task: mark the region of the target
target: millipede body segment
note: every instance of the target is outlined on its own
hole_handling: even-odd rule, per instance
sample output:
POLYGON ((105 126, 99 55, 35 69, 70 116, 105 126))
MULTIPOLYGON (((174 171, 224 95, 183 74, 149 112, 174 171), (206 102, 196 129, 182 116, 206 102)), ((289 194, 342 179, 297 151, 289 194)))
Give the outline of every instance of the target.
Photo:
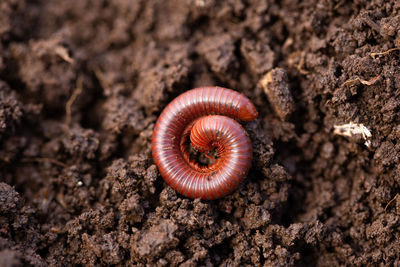
POLYGON ((178 192, 190 198, 200 198, 208 200, 220 198, 234 191, 245 178, 250 167, 252 158, 252 145, 247 133, 237 121, 252 121, 259 115, 249 99, 243 95, 233 90, 219 87, 202 87, 185 92, 172 101, 163 111, 157 121, 154 130, 152 140, 152 152, 154 160, 164 180, 178 192), (214 164, 207 166, 201 165, 195 160, 190 158, 188 143, 189 139, 193 147, 199 151, 207 153, 215 150, 218 153, 214 164))

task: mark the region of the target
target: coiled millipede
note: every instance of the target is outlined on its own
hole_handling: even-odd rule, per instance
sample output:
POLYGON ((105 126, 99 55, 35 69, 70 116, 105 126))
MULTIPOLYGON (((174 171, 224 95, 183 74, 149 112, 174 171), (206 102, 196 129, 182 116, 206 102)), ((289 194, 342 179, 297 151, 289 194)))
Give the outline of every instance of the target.
POLYGON ((251 165, 252 157, 252 144, 246 131, 236 120, 248 122, 255 119, 258 115, 255 107, 247 97, 233 90, 219 87, 201 87, 185 92, 172 101, 163 111, 157 121, 154 130, 152 140, 152 150, 153 158, 163 179, 179 193, 190 198, 200 198, 208 200, 220 198, 234 191, 245 178, 251 165), (209 152, 216 150, 217 156, 214 163, 210 165, 202 165, 190 157, 188 142, 189 138, 193 147, 207 156, 209 152))

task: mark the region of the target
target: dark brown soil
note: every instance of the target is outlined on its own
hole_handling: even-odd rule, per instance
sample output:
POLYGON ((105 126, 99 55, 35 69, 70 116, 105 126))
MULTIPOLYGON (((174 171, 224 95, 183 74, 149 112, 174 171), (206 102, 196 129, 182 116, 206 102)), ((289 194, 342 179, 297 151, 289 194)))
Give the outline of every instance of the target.
POLYGON ((200 0, 118 0, 114 1, 84 0, 1 0, 0 5, 0 266, 132 265, 137 266, 396 266, 400 265, 400 166, 400 2, 395 0, 322 0, 318 1, 200 0), (217 85, 235 89, 251 97, 260 112, 259 120, 245 125, 254 144, 254 160, 248 178, 233 195, 215 201, 191 200, 178 195, 162 180, 151 157, 150 145, 153 127, 157 117, 166 104, 183 91, 203 85, 217 85), (346 136, 346 123, 365 133, 346 136))

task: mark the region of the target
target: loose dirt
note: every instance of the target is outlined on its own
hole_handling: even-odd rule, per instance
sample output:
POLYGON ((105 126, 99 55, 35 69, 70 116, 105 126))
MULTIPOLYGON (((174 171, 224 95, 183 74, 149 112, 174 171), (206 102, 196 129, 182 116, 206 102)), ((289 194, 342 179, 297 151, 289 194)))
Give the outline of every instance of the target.
POLYGON ((52 1, 4 0, 0 3, 0 266, 128 265, 142 266, 400 266, 400 162, 400 2, 384 0, 333 1, 183 0, 160 1, 154 0, 88 0, 52 1), (182 92, 202 85, 217 85, 238 90, 254 101, 260 114, 258 120, 245 126, 253 142, 254 158, 248 178, 233 194, 216 201, 190 200, 176 193, 162 180, 151 157, 151 137, 155 121, 165 105, 182 92), (355 129, 342 128, 351 123, 360 127, 355 129), (371 136, 361 134, 367 129, 371 136))

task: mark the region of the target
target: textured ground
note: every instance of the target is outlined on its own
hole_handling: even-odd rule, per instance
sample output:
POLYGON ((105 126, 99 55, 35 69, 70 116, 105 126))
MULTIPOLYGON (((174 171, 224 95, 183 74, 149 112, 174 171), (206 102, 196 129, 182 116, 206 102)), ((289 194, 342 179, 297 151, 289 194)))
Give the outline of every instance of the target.
POLYGON ((0 266, 114 265, 159 266, 306 266, 370 265, 400 266, 400 196, 400 161, 400 2, 380 0, 335 1, 183 0, 118 0, 114 1, 2 0, 0 4, 0 266), (259 120, 246 125, 254 146, 254 160, 248 178, 234 194, 217 201, 190 200, 178 195, 163 182, 151 158, 150 142, 155 120, 165 105, 181 92, 201 85, 219 85, 240 91, 253 100, 260 113, 259 120), (362 125, 371 132, 371 137, 355 134, 350 137, 335 127, 350 123, 362 125))

